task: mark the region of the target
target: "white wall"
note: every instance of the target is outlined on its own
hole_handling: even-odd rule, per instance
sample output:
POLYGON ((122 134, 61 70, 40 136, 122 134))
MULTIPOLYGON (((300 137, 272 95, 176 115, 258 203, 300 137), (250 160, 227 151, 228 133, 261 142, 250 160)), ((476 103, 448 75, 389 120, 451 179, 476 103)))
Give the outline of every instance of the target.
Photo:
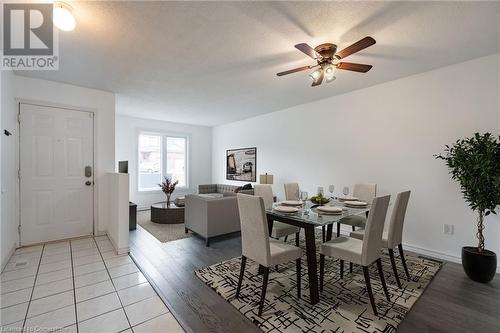
POLYGON ((2 269, 18 244, 18 220, 16 220, 17 210, 16 210, 18 198, 17 173, 17 155, 16 151, 17 145, 17 119, 15 114, 9 111, 16 109, 14 94, 14 74, 10 71, 0 70, 1 80, 1 123, 0 130, 1 144, 0 157, 1 179, 0 186, 1 190, 0 237, 1 247, 0 245, 1 267, 2 269), (14 134, 8 137, 3 134, 4 128, 14 134))
POLYGON ((9 143, 9 149, 3 152, 2 161, 8 161, 8 166, 2 174, 2 179, 12 181, 16 184, 8 194, 10 204, 7 208, 7 212, 3 212, 4 216, 9 216, 6 223, 17 226, 19 222, 19 208, 17 188, 18 135, 17 121, 18 105, 15 100, 29 101, 41 104, 55 106, 72 107, 87 110, 95 111, 95 170, 96 194, 94 207, 95 213, 95 234, 105 233, 107 229, 106 218, 108 214, 106 205, 100 204, 104 199, 104 190, 100 181, 105 173, 114 171, 115 151, 115 97, 113 93, 80 87, 67 84, 44 80, 30 78, 14 75, 13 79, 14 87, 13 92, 6 107, 2 104, 2 117, 8 119, 15 133, 10 140, 14 143, 9 143))
MULTIPOLYGON (((274 174, 274 189, 279 197, 283 197, 283 182, 296 181, 311 194, 320 186, 336 185, 337 190, 354 183, 372 182, 379 184, 379 194, 393 194, 406 189, 412 190, 404 234, 404 242, 415 250, 458 261, 462 245, 475 244, 475 216, 461 197, 458 184, 451 180, 443 161, 433 159, 433 154, 442 152, 445 144, 453 143, 456 139, 471 135, 475 132, 500 132, 500 66, 500 54, 497 54, 382 84, 361 90, 226 125, 213 128, 213 183, 230 183, 225 180, 225 149, 257 146, 257 172, 274 174), (455 224, 455 235, 443 235, 443 223, 455 224)), ((500 254, 500 217, 487 217, 486 246, 500 254)), ((316 88, 303 87, 305 89, 329 89, 326 85, 316 88)), ((338 80, 331 84, 343 84, 338 80)))
POLYGON ((129 252, 129 197, 128 193, 129 183, 129 174, 107 173, 103 178, 106 194, 106 203, 110 208, 108 211, 110 215, 106 218, 109 220, 107 233, 110 240, 118 254, 124 254, 129 252))
POLYGON ((212 136, 210 127, 190 125, 122 116, 116 116, 116 161, 129 160, 130 188, 130 200, 138 205, 139 208, 148 208, 153 203, 165 200, 165 196, 160 190, 149 192, 138 192, 138 178, 137 174, 138 162, 138 135, 141 130, 170 134, 187 135, 189 144, 188 151, 189 188, 185 190, 176 190, 172 196, 172 199, 190 193, 196 192, 199 184, 207 184, 211 183, 211 152, 212 154, 211 146, 212 136))

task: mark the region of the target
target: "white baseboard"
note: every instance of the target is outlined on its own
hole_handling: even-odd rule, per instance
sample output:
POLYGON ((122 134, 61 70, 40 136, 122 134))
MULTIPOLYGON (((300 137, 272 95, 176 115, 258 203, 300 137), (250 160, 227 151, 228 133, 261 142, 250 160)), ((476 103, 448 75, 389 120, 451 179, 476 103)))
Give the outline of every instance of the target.
POLYGON ((112 245, 115 250, 115 251, 118 255, 127 254, 130 252, 130 248, 128 247, 118 248, 113 239, 108 235, 108 238, 112 244, 112 245))
POLYGON ((10 259, 14 253, 16 249, 16 244, 14 243, 11 247, 9 251, 8 250, 8 254, 1 263, 1 271, 3 272, 4 269, 10 259))

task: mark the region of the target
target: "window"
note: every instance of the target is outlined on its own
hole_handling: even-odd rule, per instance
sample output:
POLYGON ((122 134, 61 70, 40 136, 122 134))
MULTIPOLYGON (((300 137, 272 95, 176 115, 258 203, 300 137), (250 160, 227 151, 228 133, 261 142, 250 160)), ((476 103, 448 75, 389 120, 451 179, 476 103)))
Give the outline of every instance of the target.
POLYGON ((139 134, 139 172, 138 187, 139 191, 144 191, 159 190, 158 184, 161 183, 164 176, 171 177, 175 181, 179 181, 178 187, 187 187, 187 138, 155 134, 139 134))

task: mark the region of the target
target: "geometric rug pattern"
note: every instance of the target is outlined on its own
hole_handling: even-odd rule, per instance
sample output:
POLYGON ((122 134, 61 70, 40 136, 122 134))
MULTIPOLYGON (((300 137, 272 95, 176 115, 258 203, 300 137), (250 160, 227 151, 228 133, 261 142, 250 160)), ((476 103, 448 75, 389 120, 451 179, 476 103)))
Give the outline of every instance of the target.
MULTIPOLYGON (((387 251, 383 252, 382 263, 391 302, 386 300, 375 263, 370 266, 370 277, 379 316, 374 316, 369 300, 361 266, 354 265, 353 272, 349 274, 349 264, 345 263, 344 278, 340 280, 340 268, 338 260, 325 257, 325 275, 324 288, 320 295, 320 302, 314 305, 309 304, 309 290, 306 258, 304 250, 302 269, 302 294, 301 299, 297 299, 295 262, 279 265, 278 270, 270 269, 269 282, 262 317, 257 316, 257 312, 262 282, 262 276, 258 274, 258 264, 248 259, 239 299, 235 299, 235 295, 241 262, 241 257, 230 259, 199 270, 195 272, 200 279, 253 322, 264 332, 276 333, 281 332, 312 332, 321 333, 332 332, 339 333, 356 332, 389 333, 394 332, 442 266, 443 262, 404 252, 412 281, 407 281, 399 257, 396 258, 402 288, 398 288, 393 273, 387 251)), ((316 233, 317 250, 321 243, 321 233, 316 233)), ((305 250, 305 241, 301 238, 301 248, 305 250)), ((294 237, 290 237, 289 244, 294 244, 294 237)))

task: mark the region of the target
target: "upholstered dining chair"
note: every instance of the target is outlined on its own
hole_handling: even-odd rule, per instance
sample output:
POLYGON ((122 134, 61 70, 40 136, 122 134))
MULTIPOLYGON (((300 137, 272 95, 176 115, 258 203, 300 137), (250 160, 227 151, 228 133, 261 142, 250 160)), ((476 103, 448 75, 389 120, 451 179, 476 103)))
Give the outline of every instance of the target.
POLYGON ((299 200, 299 187, 298 183, 286 183, 284 184, 285 194, 285 199, 288 200, 299 200))
MULTIPOLYGON (((296 246, 299 246, 299 236, 300 228, 295 226, 280 222, 274 222, 271 236, 278 239, 285 237, 285 242, 287 241, 287 237, 294 234, 296 235, 295 240, 296 246)), ((264 202, 265 209, 269 209, 272 208, 274 198, 271 185, 263 185, 259 184, 254 186, 254 195, 258 196, 263 198, 264 202)))
MULTIPOLYGON (((377 190, 377 184, 354 184, 353 191, 353 196, 358 198, 360 201, 364 201, 368 203, 372 202, 376 196, 377 190)), ((356 230, 356 227, 363 227, 366 222, 366 217, 359 215, 352 215, 341 220, 348 222, 352 225, 352 231, 356 230)))
MULTIPOLYGON (((388 230, 383 232, 382 239, 383 247, 388 249, 391 263, 394 274, 398 287, 401 288, 401 284, 398 273, 395 261, 393 249, 398 248, 403 267, 408 281, 411 279, 407 266, 402 245, 402 235, 405 216, 411 191, 406 191, 397 194, 389 225, 388 230)), ((362 240, 365 234, 365 230, 358 230, 351 232, 350 236, 362 240)))
POLYGON ((365 232, 363 240, 344 236, 335 238, 321 245, 320 252, 320 291, 323 291, 324 276, 325 256, 328 256, 340 259, 340 270, 341 278, 343 278, 343 271, 344 261, 351 262, 362 266, 367 290, 374 314, 378 315, 372 290, 371 285, 368 267, 372 263, 376 262, 385 295, 388 301, 390 300, 383 273, 381 260, 382 236, 385 219, 390 198, 390 194, 386 196, 378 197, 373 200, 366 224, 365 228, 365 232))
POLYGON ((269 230, 266 217, 264 201, 262 197, 243 194, 238 194, 237 196, 241 227, 242 251, 242 257, 238 284, 236 292, 236 299, 239 295, 244 275, 247 258, 250 259, 263 266, 263 282, 258 312, 261 317, 264 304, 269 275, 269 268, 276 265, 285 263, 294 260, 296 261, 297 281, 297 297, 300 298, 301 256, 302 252, 300 248, 269 238, 269 230))

